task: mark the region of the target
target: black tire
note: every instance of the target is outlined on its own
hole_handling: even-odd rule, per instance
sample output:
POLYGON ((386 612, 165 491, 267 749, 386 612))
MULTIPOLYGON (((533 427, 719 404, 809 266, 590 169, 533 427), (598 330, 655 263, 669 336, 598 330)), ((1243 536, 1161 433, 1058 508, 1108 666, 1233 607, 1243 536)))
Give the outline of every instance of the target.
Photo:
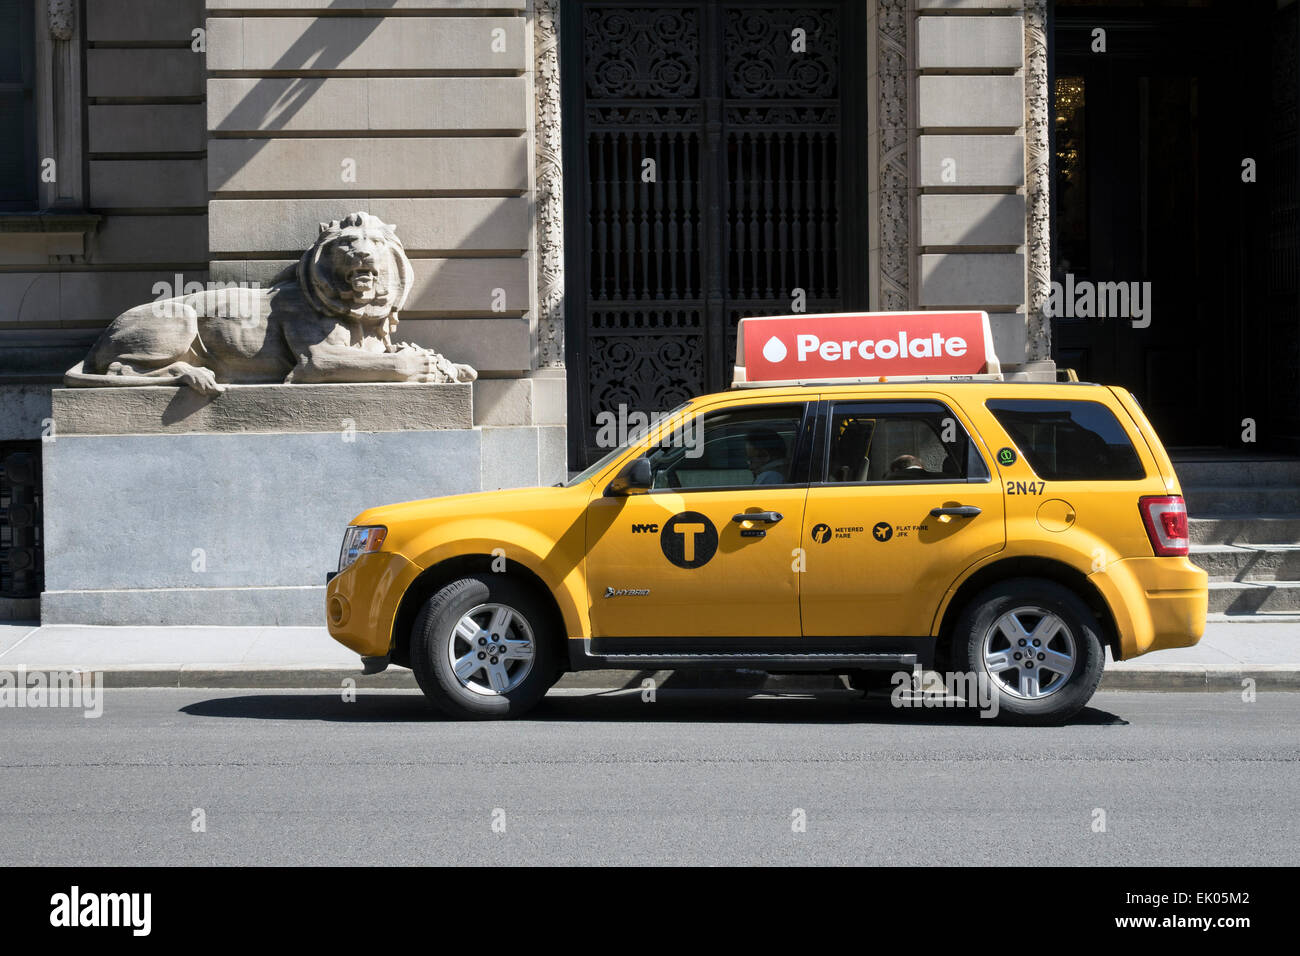
MULTIPOLYGON (((1102 630, 1094 613, 1076 593, 1054 581, 1037 578, 1015 578, 995 584, 975 596, 962 611, 953 634, 953 660, 957 669, 982 681, 987 680, 998 695, 998 716, 1008 722, 1035 725, 1058 724, 1070 719, 1086 706, 1100 683, 1104 665, 1102 630), (1052 614, 1065 627, 1047 639, 1047 646, 1033 646, 1033 634, 1053 630, 1052 614), (1026 636, 1012 641, 998 624, 1003 621, 1014 632, 1014 621, 1019 621, 1026 636), (1065 655, 1068 648, 1074 661, 1067 674, 1065 655)), ((979 692, 973 682, 969 685, 973 695, 979 692)))
MULTIPOLYGON (((427 600, 413 626, 411 637, 411 665, 419 685, 429 701, 450 717, 478 719, 519 717, 537 704, 558 678, 551 615, 531 590, 505 575, 487 574, 469 576, 450 582, 427 600), (468 649, 468 640, 454 631, 463 617, 483 605, 496 605, 509 609, 515 616, 507 626, 508 635, 498 635, 513 641, 531 637, 533 659, 516 684, 499 693, 490 687, 491 677, 487 670, 487 660, 496 663, 497 658, 485 658, 481 670, 470 673, 469 687, 455 672, 451 654, 468 649), (517 627, 516 619, 522 621, 524 628, 517 627)), ((502 663, 503 668, 518 666, 521 662, 502 663)), ((478 612, 479 616, 490 617, 489 612, 478 612)))

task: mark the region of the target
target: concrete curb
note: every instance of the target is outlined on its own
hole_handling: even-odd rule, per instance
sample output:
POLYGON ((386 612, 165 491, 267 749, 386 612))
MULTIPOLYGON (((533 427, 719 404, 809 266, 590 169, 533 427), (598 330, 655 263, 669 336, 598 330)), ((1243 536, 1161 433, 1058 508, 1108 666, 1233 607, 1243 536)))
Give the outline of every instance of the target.
POLYGON ((1300 613, 1271 612, 1247 613, 1238 613, 1212 612, 1207 615, 1207 625, 1220 624, 1245 625, 1268 624, 1289 624, 1300 623, 1300 613))
POLYGON ((1246 679, 1254 680, 1256 688, 1300 691, 1300 666, 1268 665, 1219 668, 1196 665, 1168 665, 1161 667, 1131 665, 1125 668, 1105 671, 1099 690, 1107 691, 1241 691, 1246 679))
MULTIPOLYGON (((396 666, 376 675, 364 675, 356 668, 333 666, 240 666, 208 667, 189 665, 174 667, 112 667, 100 669, 106 688, 168 688, 221 689, 225 688, 342 689, 345 680, 353 680, 357 688, 418 690, 413 672, 396 666)), ((838 677, 826 675, 782 675, 766 677, 762 673, 729 671, 693 671, 603 670, 568 673, 557 683, 555 688, 612 691, 640 689, 645 679, 654 679, 658 690, 749 690, 755 692, 814 693, 846 689, 838 677)), ((1212 668, 1199 665, 1168 665, 1160 667, 1132 665, 1105 670, 1100 691, 1241 691, 1245 679, 1253 679, 1257 689, 1300 691, 1300 666, 1262 665, 1258 667, 1212 668)), ((67 666, 24 665, 27 672, 68 670, 67 666)))

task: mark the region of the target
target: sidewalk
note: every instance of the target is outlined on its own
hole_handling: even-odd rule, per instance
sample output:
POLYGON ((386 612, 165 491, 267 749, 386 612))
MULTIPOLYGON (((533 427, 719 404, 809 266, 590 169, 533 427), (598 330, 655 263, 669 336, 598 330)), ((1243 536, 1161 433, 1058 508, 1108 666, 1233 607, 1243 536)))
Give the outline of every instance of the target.
MULTIPOLYGON (((139 627, 39 626, 0 623, 0 670, 69 670, 102 671, 107 687, 265 687, 339 688, 345 678, 355 678, 359 687, 416 687, 412 673, 396 666, 380 674, 362 677, 358 657, 331 639, 323 627, 139 627)), ((1242 678, 1254 678, 1256 686, 1300 690, 1300 620, 1236 622, 1215 615, 1197 647, 1153 653, 1130 662, 1107 662, 1103 690, 1240 690, 1242 678)), ((609 670, 568 674, 558 686, 577 688, 638 687, 646 671, 609 670)), ((691 686, 763 687, 759 675, 722 672, 706 675, 682 675, 691 686)), ((837 679, 817 676, 767 678, 768 689, 826 689, 839 685, 837 679)))

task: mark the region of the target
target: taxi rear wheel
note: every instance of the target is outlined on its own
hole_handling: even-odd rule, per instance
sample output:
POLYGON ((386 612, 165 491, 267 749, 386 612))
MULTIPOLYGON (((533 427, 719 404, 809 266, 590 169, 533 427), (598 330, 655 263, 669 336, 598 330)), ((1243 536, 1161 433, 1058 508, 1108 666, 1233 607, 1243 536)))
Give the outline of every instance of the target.
POLYGON ((459 718, 514 718, 534 707, 557 678, 548 616, 537 597, 517 582, 501 575, 468 576, 448 583, 427 600, 415 622, 411 638, 411 664, 419 686, 431 702, 446 714, 459 718))
POLYGON ((954 658, 958 668, 997 692, 999 713, 1020 724, 1058 724, 1074 716, 1090 701, 1100 681, 1105 661, 1100 627, 1095 614, 1077 594, 1055 581, 1035 578, 1019 578, 997 583, 976 596, 961 613, 954 634, 954 658))

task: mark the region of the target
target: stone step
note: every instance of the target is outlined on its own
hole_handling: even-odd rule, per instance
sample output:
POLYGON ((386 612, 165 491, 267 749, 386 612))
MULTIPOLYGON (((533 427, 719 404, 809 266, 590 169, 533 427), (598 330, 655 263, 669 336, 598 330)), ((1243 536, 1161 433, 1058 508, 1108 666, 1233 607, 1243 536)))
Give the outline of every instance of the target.
POLYGON ((1238 459, 1184 460, 1173 460, 1174 468, 1181 484, 1185 486, 1209 486, 1230 487, 1255 486, 1300 486, 1300 459, 1279 456, 1275 458, 1266 457, 1258 458, 1244 456, 1238 459))
POLYGON ((1300 545, 1192 545, 1190 559, 1209 573, 1211 581, 1219 582, 1232 581, 1300 581, 1300 545))
POLYGON ((1256 516, 1230 515, 1204 515, 1192 517, 1189 523, 1190 543, 1203 545, 1224 544, 1300 544, 1300 514, 1272 514, 1256 516))
POLYGON ((1184 485, 1182 489, 1190 517, 1204 515, 1237 515, 1254 517, 1259 515, 1287 513, 1300 515, 1300 485, 1273 485, 1236 488, 1224 486, 1200 485, 1189 486, 1184 485))
POLYGON ((1245 614, 1300 611, 1300 582, 1288 581, 1266 582, 1235 582, 1210 582, 1209 587, 1209 611, 1236 614, 1245 614))

